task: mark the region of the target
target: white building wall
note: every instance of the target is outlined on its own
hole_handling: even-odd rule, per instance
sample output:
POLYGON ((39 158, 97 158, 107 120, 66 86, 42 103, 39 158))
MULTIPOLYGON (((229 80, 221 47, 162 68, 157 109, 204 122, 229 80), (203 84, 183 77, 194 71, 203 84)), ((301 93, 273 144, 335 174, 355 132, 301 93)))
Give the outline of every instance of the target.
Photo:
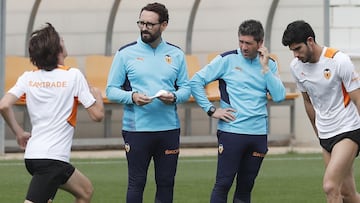
MULTIPOLYGON (((81 69, 83 56, 94 54, 104 54, 107 23, 112 5, 114 0, 42 0, 35 22, 34 29, 38 28, 46 22, 51 22, 61 34, 65 40, 69 55, 79 57, 81 69)), ((237 30, 239 25, 243 20, 251 18, 259 20, 265 25, 271 0, 263 0, 250 1, 242 0, 203 0, 200 4, 194 26, 192 53, 199 56, 203 65, 205 64, 205 57, 207 53, 224 51, 238 48, 237 30)), ((293 55, 287 48, 282 46, 281 41, 283 30, 290 21, 301 19, 307 21, 312 25, 316 33, 318 43, 323 45, 324 33, 324 0, 280 0, 274 18, 271 39, 271 51, 279 56, 281 76, 284 81, 292 81, 288 67, 293 55)), ((356 21, 360 16, 359 8, 360 0, 330 0, 330 45, 356 56, 360 49, 360 21, 356 21)), ((7 0, 6 33, 6 55, 24 55, 26 29, 32 6, 35 1, 27 0, 7 0)), ((141 7, 152 1, 128 0, 121 0, 114 27, 112 50, 113 54, 121 46, 136 40, 139 32, 136 23, 141 7)), ((172 1, 168 0, 158 0, 168 6, 170 17, 169 26, 163 35, 166 40, 179 46, 185 50, 187 24, 193 2, 193 0, 172 1)), ((296 137, 298 143, 316 143, 316 139, 305 113, 302 102, 302 97, 296 100, 296 137)), ((284 122, 288 122, 288 111, 278 110, 272 111, 272 131, 276 134, 284 133, 282 126, 284 122)))

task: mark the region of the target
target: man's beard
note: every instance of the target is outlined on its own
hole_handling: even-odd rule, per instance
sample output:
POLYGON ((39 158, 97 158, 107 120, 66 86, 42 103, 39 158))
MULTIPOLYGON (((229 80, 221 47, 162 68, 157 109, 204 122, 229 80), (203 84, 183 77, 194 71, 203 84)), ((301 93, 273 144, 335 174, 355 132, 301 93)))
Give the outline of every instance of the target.
POLYGON ((307 48, 305 57, 304 57, 301 59, 300 60, 304 63, 310 62, 311 64, 313 56, 313 51, 307 44, 306 46, 307 48))
POLYGON ((141 34, 141 40, 145 43, 150 43, 154 42, 157 38, 158 37, 155 32, 154 35, 146 31, 142 31, 141 34), (142 35, 145 34, 146 34, 146 36, 142 35))

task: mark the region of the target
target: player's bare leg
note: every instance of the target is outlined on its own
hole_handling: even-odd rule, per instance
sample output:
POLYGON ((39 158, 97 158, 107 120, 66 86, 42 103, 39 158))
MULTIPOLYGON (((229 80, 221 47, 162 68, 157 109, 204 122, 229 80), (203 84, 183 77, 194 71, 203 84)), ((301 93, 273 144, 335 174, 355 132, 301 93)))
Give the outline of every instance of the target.
POLYGON ((356 190, 351 183, 348 179, 350 175, 353 179, 352 171, 353 163, 358 149, 358 145, 350 139, 343 139, 335 145, 333 149, 331 154, 324 150, 323 151, 323 155, 325 163, 326 168, 323 181, 323 189, 326 194, 327 203, 343 203, 343 197, 342 193, 347 195, 345 199, 347 203, 356 203, 360 202, 356 198, 356 190), (356 202, 351 200, 355 198, 356 202), (346 186, 343 185, 346 184, 346 186))
POLYGON ((352 166, 351 171, 345 178, 341 189, 341 193, 343 197, 343 203, 349 203, 360 202, 360 195, 356 190, 355 178, 354 177, 353 168, 352 166))
POLYGON ((91 201, 92 196, 93 192, 93 187, 89 179, 84 175, 77 169, 76 168, 74 172, 72 175, 66 183, 60 187, 62 189, 66 191, 71 193, 76 199, 75 200, 76 203, 90 203, 91 201))

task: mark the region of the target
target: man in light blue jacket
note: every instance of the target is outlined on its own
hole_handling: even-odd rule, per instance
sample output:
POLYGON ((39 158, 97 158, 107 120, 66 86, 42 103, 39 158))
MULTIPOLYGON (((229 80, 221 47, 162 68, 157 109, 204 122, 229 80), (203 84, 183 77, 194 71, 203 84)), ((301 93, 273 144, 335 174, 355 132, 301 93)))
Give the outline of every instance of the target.
POLYGON ((226 203, 228 194, 234 179, 236 176, 236 188, 234 196, 234 202, 249 203, 251 198, 251 192, 257 175, 264 157, 267 152, 268 117, 267 108, 268 96, 270 95, 273 101, 280 102, 284 100, 286 92, 282 82, 279 77, 276 62, 269 58, 269 54, 267 50, 263 45, 264 31, 261 23, 255 20, 247 20, 240 25, 238 33, 239 41, 239 48, 234 50, 223 53, 214 58, 211 62, 195 74, 190 82, 192 94, 201 108, 211 117, 219 119, 217 132, 218 140, 218 164, 217 169, 216 182, 211 195, 211 203, 226 203), (216 108, 209 100, 206 95, 204 88, 207 84, 215 80, 219 80, 220 100, 220 107, 216 108))
POLYGON ((173 190, 179 152, 180 123, 177 112, 177 104, 188 101, 191 92, 189 86, 185 55, 180 48, 165 41, 161 36, 162 32, 166 29, 169 20, 168 11, 165 6, 159 3, 150 3, 141 10, 137 24, 140 30, 140 37, 134 42, 120 48, 115 55, 108 78, 106 93, 109 100, 124 104, 123 125, 122 133, 125 144, 126 155, 128 162, 128 187, 126 203, 142 203, 144 189, 146 182, 148 169, 151 159, 154 159, 156 188, 155 202, 169 203, 173 202, 173 190))

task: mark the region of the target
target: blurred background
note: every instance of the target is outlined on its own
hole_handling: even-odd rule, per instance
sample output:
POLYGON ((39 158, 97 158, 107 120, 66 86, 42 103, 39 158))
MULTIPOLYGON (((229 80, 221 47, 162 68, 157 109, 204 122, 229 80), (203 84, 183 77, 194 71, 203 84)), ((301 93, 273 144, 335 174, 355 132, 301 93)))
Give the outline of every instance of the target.
MULTIPOLYGON (((282 34, 287 24, 294 20, 301 19, 311 23, 316 35, 316 40, 319 44, 336 48, 350 55, 357 67, 360 62, 360 21, 355 20, 360 16, 360 0, 258 0, 254 1, 242 0, 183 0, 179 1, 169 0, 160 0, 156 1, 165 4, 169 11, 170 20, 167 29, 162 35, 165 40, 182 48, 186 54, 197 57, 200 68, 208 62, 209 55, 235 49, 238 47, 237 29, 241 22, 247 19, 255 19, 262 22, 265 30, 265 43, 271 53, 277 55, 281 79, 285 82, 293 82, 288 67, 293 56, 291 52, 281 44, 282 34)), ((64 39, 70 58, 74 59, 77 67, 86 73, 87 57, 95 55, 112 57, 118 48, 137 39, 139 32, 136 22, 141 8, 152 1, 134 0, 24 0, 1 0, 1 48, 1 61, 4 67, 7 57, 14 56, 27 57, 27 35, 50 21, 64 39)), ((289 106, 271 106, 270 111, 270 129, 269 142, 275 145, 319 145, 303 107, 302 98, 298 97, 294 101, 294 118, 291 118, 289 106), (293 130, 290 128, 293 121, 293 130)), ((122 111, 120 107, 110 108, 111 119, 105 123, 93 123, 88 119, 85 111, 80 111, 74 144, 80 147, 95 146, 112 147, 121 145, 121 123, 122 111), (106 128, 111 130, 105 133, 106 128)), ((216 141, 215 130, 216 122, 210 120, 202 110, 194 105, 190 107, 181 105, 179 110, 182 126, 187 125, 186 130, 182 129, 182 140, 194 146, 214 145, 216 141)), ((16 148, 14 137, 5 125, 3 120, 0 120, 0 138, 6 141, 1 143, 9 150, 16 148)), ((104 65, 98 65, 98 72, 107 72, 108 67, 104 65)), ((2 80, 9 74, 5 69, 0 67, 2 80)), ((20 121, 24 120, 24 113, 19 111, 17 116, 20 121)), ((0 89, 1 96, 6 91, 3 80, 0 89)))

